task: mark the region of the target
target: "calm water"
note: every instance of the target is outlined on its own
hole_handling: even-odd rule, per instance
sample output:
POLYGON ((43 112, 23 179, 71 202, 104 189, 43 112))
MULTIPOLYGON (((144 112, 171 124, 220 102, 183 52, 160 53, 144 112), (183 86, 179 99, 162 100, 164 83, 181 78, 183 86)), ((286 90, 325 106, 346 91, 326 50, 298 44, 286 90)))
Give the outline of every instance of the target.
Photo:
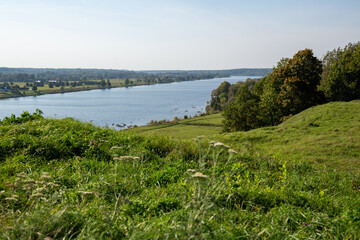
POLYGON ((90 121, 99 126, 113 126, 113 124, 140 125, 144 125, 153 120, 172 120, 175 116, 182 117, 185 115, 192 116, 199 113, 205 112, 205 107, 210 99, 211 91, 219 86, 221 82, 226 81, 233 83, 240 81, 244 81, 249 77, 243 76, 235 76, 228 78, 218 78, 214 79, 154 85, 141 86, 126 88, 117 88, 102 90, 97 90, 59 94, 53 94, 34 97, 25 97, 0 100, 0 119, 13 114, 19 116, 24 110, 32 113, 38 108, 44 112, 44 116, 56 118, 72 117, 84 121, 90 121))

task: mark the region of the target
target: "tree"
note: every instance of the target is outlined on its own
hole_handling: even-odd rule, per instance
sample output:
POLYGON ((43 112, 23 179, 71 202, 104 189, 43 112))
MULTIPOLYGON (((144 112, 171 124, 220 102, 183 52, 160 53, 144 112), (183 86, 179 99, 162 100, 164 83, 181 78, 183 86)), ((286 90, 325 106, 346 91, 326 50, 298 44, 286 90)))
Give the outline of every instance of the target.
POLYGON ((32 91, 37 91, 37 86, 34 85, 32 88, 32 91))
POLYGON ((261 96, 259 94, 260 99, 259 106, 259 115, 258 117, 263 126, 272 126, 277 124, 280 123, 281 114, 279 105, 277 101, 278 92, 276 90, 274 86, 268 83, 266 83, 263 87, 261 96))
POLYGON ((221 83, 218 88, 212 91, 211 96, 211 102, 208 108, 207 109, 208 112, 213 112, 220 111, 226 106, 223 106, 227 103, 228 99, 228 95, 229 89, 231 85, 229 82, 225 81, 221 83))
POLYGON ((259 104, 258 106, 259 101, 258 97, 249 91, 248 86, 245 85, 240 87, 237 93, 236 101, 229 104, 226 108, 223 113, 224 118, 223 125, 223 130, 227 132, 234 131, 238 131, 242 130, 245 131, 249 130, 253 128, 260 127, 261 125, 258 118, 259 110, 259 104))
POLYGON ((230 103, 225 109, 223 113, 224 119, 224 131, 230 131, 249 130, 253 128, 264 126, 275 125, 304 110, 307 108, 322 102, 323 96, 321 92, 317 90, 320 81, 322 70, 322 62, 315 57, 311 49, 306 49, 298 52, 291 59, 285 58, 281 59, 271 73, 253 85, 247 85, 241 86, 237 92, 235 102, 230 103))
MULTIPOLYGON (((128 78, 126 78, 125 81, 125 87, 128 87, 129 86, 129 82, 130 82, 128 78)), ((149 81, 150 81, 150 80, 149 79, 149 81)))
POLYGON ((320 88, 325 94, 328 100, 333 101, 348 101, 360 98, 360 42, 356 43, 350 43, 346 45, 344 49, 339 48, 329 52, 325 55, 324 60, 323 70, 320 88))
POLYGON ((321 94, 317 89, 320 82, 322 70, 322 62, 314 56, 312 50, 306 49, 296 53, 293 58, 288 60, 283 69, 283 73, 284 81, 280 88, 280 90, 277 101, 281 108, 282 119, 285 120, 293 115, 298 113, 314 105, 316 105, 322 102, 322 98, 321 94))

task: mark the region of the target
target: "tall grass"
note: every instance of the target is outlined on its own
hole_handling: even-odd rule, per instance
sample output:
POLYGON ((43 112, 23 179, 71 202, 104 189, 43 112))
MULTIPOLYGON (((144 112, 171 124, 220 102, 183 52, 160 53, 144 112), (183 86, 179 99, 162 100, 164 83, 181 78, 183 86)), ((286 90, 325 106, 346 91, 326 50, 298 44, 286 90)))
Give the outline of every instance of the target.
POLYGON ((146 136, 116 131, 69 119, 58 120, 38 118, 16 123, 1 122, 0 127, 0 152, 0 239, 7 239, 286 239, 355 239, 360 237, 360 180, 359 176, 318 167, 302 162, 296 162, 263 155, 237 153, 224 144, 209 141, 201 137, 191 141, 183 141, 156 136, 146 136))

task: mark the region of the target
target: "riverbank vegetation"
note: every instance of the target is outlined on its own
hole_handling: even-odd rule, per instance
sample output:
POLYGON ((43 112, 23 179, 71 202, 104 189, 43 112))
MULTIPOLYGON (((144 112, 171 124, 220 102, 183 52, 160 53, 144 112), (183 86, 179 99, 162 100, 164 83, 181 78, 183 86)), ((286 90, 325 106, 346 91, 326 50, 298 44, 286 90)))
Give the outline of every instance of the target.
MULTIPOLYGON (((338 170, 336 165, 324 168, 323 162, 310 162, 281 155, 257 152, 252 145, 268 143, 269 139, 261 139, 255 134, 246 138, 241 132, 218 136, 215 140, 225 139, 229 146, 201 136, 193 140, 181 140, 155 134, 140 134, 97 127, 71 119, 44 119, 39 111, 33 114, 23 113, 20 117, 12 116, 0 122, 0 207, 0 239, 7 239, 203 239, 282 239, 286 238, 355 239, 359 237, 360 228, 359 213, 360 176, 345 168, 338 170)), ((286 146, 281 134, 289 134, 288 143, 295 137, 315 136, 320 132, 329 132, 318 139, 308 138, 307 146, 314 145, 322 138, 337 141, 341 140, 344 144, 320 149, 331 155, 343 155, 344 160, 351 155, 355 158, 357 153, 353 151, 346 155, 350 143, 360 142, 354 130, 359 130, 359 120, 355 117, 359 110, 359 102, 326 104, 323 109, 313 108, 285 122, 276 129, 263 129, 264 133, 272 131, 272 138, 278 137, 277 141, 286 146), (333 131, 320 131, 321 127, 330 130, 330 125, 333 131), (332 152, 338 148, 345 148, 340 152, 332 152), (347 114, 342 122, 336 122, 347 114)), ((216 122, 207 116, 203 119, 187 119, 202 124, 216 122)), ((301 146, 306 142, 296 141, 292 144, 301 146)), ((311 148, 303 153, 309 156, 311 148)), ((353 164, 354 169, 360 166, 353 164)))
POLYGON ((218 77, 229 77, 230 74, 241 75, 245 74, 254 75, 271 72, 271 69, 240 69, 212 71, 136 71, 115 70, 95 69, 43 69, 21 68, 0 68, 0 99, 3 98, 27 96, 33 96, 45 94, 92 90, 93 89, 103 89, 115 87, 128 87, 142 85, 158 84, 185 81, 217 78, 218 77))

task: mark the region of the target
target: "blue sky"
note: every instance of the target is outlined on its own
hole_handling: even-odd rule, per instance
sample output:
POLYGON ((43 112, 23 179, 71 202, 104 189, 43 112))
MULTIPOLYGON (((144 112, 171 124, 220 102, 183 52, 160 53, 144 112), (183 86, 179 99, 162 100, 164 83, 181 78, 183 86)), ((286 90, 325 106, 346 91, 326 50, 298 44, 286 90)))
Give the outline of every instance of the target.
POLYGON ((283 57, 292 57, 299 49, 312 48, 316 56, 320 58, 329 50, 340 47, 344 47, 347 43, 360 41, 360 1, 345 0, 341 1, 307 0, 298 1, 288 0, 249 1, 215 0, 139 0, 127 1, 117 0, 0 0, 0 66, 8 67, 105 68, 138 70, 163 69, 222 69, 251 67, 272 67, 283 57))

